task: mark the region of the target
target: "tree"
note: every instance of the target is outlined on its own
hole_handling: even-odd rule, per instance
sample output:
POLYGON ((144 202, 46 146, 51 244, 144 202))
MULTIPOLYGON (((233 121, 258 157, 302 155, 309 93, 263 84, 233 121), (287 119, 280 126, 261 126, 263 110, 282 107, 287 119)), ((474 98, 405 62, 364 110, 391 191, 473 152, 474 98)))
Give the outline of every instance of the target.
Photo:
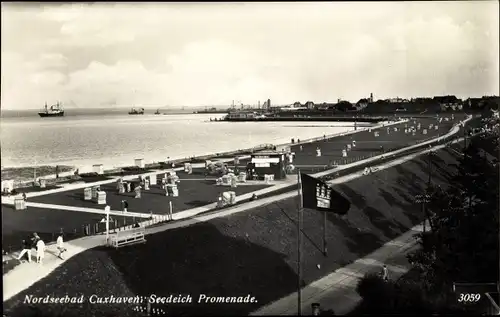
POLYGON ((379 274, 368 274, 361 278, 356 287, 356 291, 363 300, 364 307, 368 310, 375 312, 388 312, 392 310, 393 306, 392 304, 394 296, 394 283, 384 281, 379 274))
POLYGON ((350 110, 354 110, 355 109, 351 103, 347 101, 339 101, 341 102, 337 103, 336 108, 337 110, 345 112, 350 110))
POLYGON ((362 305, 365 311, 376 312, 390 312, 379 304, 386 303, 392 313, 451 313, 456 314, 465 313, 465 309, 474 309, 459 304, 452 290, 452 282, 494 282, 498 280, 498 270, 499 244, 498 237, 500 224, 498 219, 499 183, 499 176, 497 163, 488 159, 483 155, 482 148, 487 140, 494 142, 498 139, 498 132, 485 138, 473 138, 457 164, 458 172, 447 187, 431 186, 427 189, 430 196, 427 215, 432 229, 418 235, 420 248, 407 256, 413 267, 412 271, 418 275, 414 278, 404 277, 397 281, 389 281, 383 286, 372 276, 363 278, 356 289, 363 299, 362 305))
POLYGON ((419 235, 421 248, 408 256, 410 262, 421 270, 421 279, 427 292, 434 294, 442 294, 451 288, 453 282, 490 282, 498 280, 498 231, 499 227, 498 212, 498 168, 482 154, 476 140, 472 140, 471 144, 464 150, 464 154, 458 165, 458 173, 453 179, 447 189, 437 187, 432 190, 431 200, 429 204, 431 231, 419 235))

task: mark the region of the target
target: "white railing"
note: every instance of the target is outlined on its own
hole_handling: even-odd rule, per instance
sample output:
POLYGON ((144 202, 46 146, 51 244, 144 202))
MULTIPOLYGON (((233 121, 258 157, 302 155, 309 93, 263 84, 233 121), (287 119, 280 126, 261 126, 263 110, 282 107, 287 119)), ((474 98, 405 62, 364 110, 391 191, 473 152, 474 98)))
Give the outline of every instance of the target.
POLYGON ((117 248, 131 244, 142 243, 146 242, 145 235, 145 228, 140 227, 124 231, 121 231, 113 235, 109 236, 108 245, 117 248))

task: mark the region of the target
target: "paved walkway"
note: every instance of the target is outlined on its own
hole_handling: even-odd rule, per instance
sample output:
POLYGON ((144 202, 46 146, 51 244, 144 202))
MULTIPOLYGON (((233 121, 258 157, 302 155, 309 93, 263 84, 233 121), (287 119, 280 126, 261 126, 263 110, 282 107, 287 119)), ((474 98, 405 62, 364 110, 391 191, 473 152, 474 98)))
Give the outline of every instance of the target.
MULTIPOLYGON (((60 210, 80 212, 92 213, 105 215, 106 214, 104 210, 104 204, 102 209, 95 208, 81 207, 70 206, 51 204, 31 202, 26 202, 26 207, 42 208, 60 210)), ((151 214, 144 213, 130 212, 126 212, 114 210, 110 210, 110 215, 119 216, 129 217, 146 218, 150 218, 151 214)), ((152 214, 153 217, 160 217, 165 215, 156 214, 152 214)))
MULTIPOLYGON (((351 311, 361 300, 355 289, 358 282, 365 274, 375 272, 381 272, 383 264, 387 265, 390 279, 396 279, 406 273, 410 267, 407 263, 401 266, 401 258, 411 250, 415 248, 417 241, 414 235, 422 231, 422 224, 419 224, 407 232, 395 239, 388 242, 378 249, 365 257, 359 259, 351 264, 341 268, 330 274, 308 285, 301 290, 302 303, 301 307, 302 314, 310 316, 312 303, 319 303, 323 310, 333 309, 336 315, 342 315, 351 311)), ((297 315, 298 299, 297 291, 252 313, 251 315, 297 315)))
MULTIPOLYGON (((187 219, 182 221, 169 223, 158 227, 150 228, 146 228, 146 234, 151 234, 171 229, 188 226, 198 222, 202 222, 236 213, 241 212, 288 198, 296 196, 298 192, 291 192, 265 198, 230 208, 211 214, 206 214, 199 217, 193 217, 198 214, 209 210, 215 207, 216 203, 209 205, 180 212, 173 214, 173 220, 178 220, 187 219)), ((47 256, 43 265, 39 265, 35 270, 30 267, 34 265, 34 263, 19 265, 3 276, 4 296, 4 301, 21 292, 49 274, 65 261, 53 256, 47 256)), ((65 260, 83 251, 105 244, 105 238, 101 235, 97 235, 73 240, 66 243, 68 250, 65 256, 65 260)), ((437 149, 437 147, 407 156, 386 164, 378 166, 379 170, 403 163, 429 151, 437 149)), ((334 179, 331 183, 342 183, 363 176, 361 171, 334 179)), ((259 195, 266 191, 270 192, 276 190, 279 185, 268 188, 255 192, 259 195)), ((343 169, 353 167, 363 163, 356 162, 355 163, 344 165, 338 168, 343 169)), ((318 177, 331 173, 331 171, 325 171, 311 176, 318 177)), ((381 157, 379 156, 363 160, 363 162, 375 161, 381 157)), ((250 199, 252 192, 239 197, 244 200, 246 195, 250 199)), ((53 252, 54 246, 48 246, 48 253, 53 252)), ((155 220, 143 223, 143 225, 151 225, 155 220)), ((449 135, 456 133, 459 129, 451 130, 449 135)), ((279 184, 282 186, 289 186, 289 184, 279 184)), ((403 149, 395 152, 403 152, 403 149)))

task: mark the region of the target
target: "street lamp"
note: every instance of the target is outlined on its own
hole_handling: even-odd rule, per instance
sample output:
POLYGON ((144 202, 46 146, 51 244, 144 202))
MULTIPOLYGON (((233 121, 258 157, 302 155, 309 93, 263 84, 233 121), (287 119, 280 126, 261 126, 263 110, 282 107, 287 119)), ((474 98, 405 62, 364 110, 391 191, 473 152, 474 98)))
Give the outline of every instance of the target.
POLYGON ((431 150, 431 151, 428 152, 428 163, 428 188, 430 188, 432 176, 432 167, 431 165, 432 161, 432 157, 436 155, 436 152, 431 150))
POLYGON ((426 194, 419 194, 415 196, 415 202, 421 204, 421 211, 424 216, 423 229, 424 234, 426 231, 426 223, 427 219, 426 218, 425 207, 426 203, 429 203, 430 201, 430 195, 426 194))

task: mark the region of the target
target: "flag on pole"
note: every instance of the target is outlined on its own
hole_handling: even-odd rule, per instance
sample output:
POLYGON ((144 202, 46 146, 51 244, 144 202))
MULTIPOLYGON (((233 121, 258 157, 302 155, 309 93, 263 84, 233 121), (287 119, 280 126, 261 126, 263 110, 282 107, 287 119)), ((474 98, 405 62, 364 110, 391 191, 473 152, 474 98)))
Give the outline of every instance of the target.
POLYGON ((351 204, 349 200, 336 191, 332 189, 329 185, 322 181, 306 174, 301 173, 300 176, 302 203, 303 208, 308 208, 323 211, 335 213, 342 215, 347 214, 351 204))

